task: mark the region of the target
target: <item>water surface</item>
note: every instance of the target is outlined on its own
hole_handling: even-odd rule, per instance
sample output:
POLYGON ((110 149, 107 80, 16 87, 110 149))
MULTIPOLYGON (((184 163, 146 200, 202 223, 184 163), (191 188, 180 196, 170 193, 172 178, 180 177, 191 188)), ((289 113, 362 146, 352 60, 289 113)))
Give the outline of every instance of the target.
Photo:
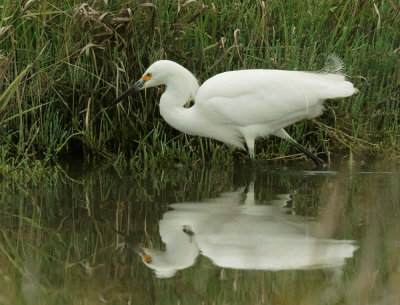
POLYGON ((190 167, 172 165, 164 168, 122 171, 109 166, 78 171, 67 166, 59 167, 39 181, 16 181, 5 178, 0 185, 0 304, 299 304, 400 304, 400 170, 394 163, 367 165, 332 165, 328 171, 316 171, 308 163, 284 166, 258 162, 255 166, 246 165, 190 167))

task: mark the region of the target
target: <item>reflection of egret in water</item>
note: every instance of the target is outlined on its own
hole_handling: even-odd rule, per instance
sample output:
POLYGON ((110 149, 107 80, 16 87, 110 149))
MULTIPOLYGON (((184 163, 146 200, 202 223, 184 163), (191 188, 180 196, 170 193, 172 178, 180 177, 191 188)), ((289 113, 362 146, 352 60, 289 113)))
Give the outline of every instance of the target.
POLYGON ((251 184, 243 202, 243 190, 235 192, 225 193, 219 197, 205 202, 180 203, 171 205, 173 210, 165 213, 159 225, 159 230, 162 240, 166 246, 166 250, 162 251, 151 249, 140 249, 139 253, 147 266, 154 270, 158 277, 172 277, 177 271, 193 265, 199 253, 209 258, 217 266, 236 269, 273 270, 305 269, 320 268, 334 268, 339 269, 345 263, 345 258, 352 257, 353 252, 356 248, 352 241, 316 238, 312 234, 317 223, 309 221, 303 217, 287 214, 288 208, 284 207, 291 199, 289 194, 280 195, 268 205, 256 205, 254 198, 254 184, 251 184))

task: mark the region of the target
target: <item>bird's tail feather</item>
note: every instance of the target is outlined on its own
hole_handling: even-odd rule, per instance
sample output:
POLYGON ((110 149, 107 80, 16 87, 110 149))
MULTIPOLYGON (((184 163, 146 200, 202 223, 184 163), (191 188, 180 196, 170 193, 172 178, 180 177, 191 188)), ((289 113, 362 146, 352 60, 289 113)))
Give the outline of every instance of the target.
POLYGON ((335 83, 334 92, 337 97, 345 97, 350 96, 358 92, 351 82, 345 80, 346 75, 345 72, 345 66, 342 60, 335 54, 330 54, 327 58, 324 68, 319 72, 322 74, 326 74, 326 77, 333 81, 334 80, 338 82, 335 83))
POLYGON ((343 61, 335 54, 329 54, 326 61, 325 65, 321 71, 323 73, 334 74, 343 75, 344 77, 345 73, 345 67, 343 61))

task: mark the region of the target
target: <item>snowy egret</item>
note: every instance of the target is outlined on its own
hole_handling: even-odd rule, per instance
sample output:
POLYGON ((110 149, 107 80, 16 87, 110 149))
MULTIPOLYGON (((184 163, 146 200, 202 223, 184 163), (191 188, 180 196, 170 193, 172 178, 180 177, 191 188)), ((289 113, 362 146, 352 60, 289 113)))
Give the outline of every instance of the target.
POLYGON ((115 103, 119 102, 135 90, 163 85, 167 87, 160 100, 160 113, 167 123, 182 132, 192 135, 212 138, 233 146, 245 149, 244 143, 246 143, 250 157, 254 159, 254 147, 256 138, 274 135, 287 140, 313 160, 318 167, 324 167, 324 162, 288 135, 284 128, 305 118, 313 118, 321 115, 324 109, 322 103, 326 99, 352 96, 357 91, 351 82, 346 81, 344 75, 340 73, 342 66, 341 60, 334 56, 330 71, 320 72, 312 72, 260 69, 231 71, 218 74, 204 82, 200 87, 194 75, 184 67, 170 60, 160 60, 155 62, 147 69, 142 77, 116 99, 115 103), (193 107, 185 107, 190 101, 194 101, 193 107))

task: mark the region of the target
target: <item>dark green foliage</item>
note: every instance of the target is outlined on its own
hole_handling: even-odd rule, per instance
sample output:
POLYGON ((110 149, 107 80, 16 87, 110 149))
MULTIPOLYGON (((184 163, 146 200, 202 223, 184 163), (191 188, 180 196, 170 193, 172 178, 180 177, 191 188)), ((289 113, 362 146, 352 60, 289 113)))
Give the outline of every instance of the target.
MULTIPOLYGON (((399 153, 400 82, 400 7, 393 1, 265 1, 199 1, 191 2, 158 0, 152 4, 135 1, 39 1, 29 2, 4 0, 0 10, 0 140, 3 164, 11 158, 49 159, 70 154, 88 160, 99 158, 112 159, 122 155, 137 161, 154 159, 161 160, 175 158, 190 162, 220 158, 233 158, 229 148, 211 140, 185 136, 169 127, 160 117, 157 103, 162 90, 153 89, 133 95, 130 100, 117 107, 109 107, 118 94, 141 75, 147 66, 159 58, 175 60, 193 72, 202 82, 213 75, 228 70, 251 68, 269 68, 307 70, 320 70, 330 53, 335 53, 345 61, 349 78, 360 91, 355 97, 337 101, 327 101, 327 112, 316 122, 301 122, 289 128, 289 132, 304 145, 322 153, 355 151, 364 155, 395 155, 399 153)), ((273 138, 257 145, 259 158, 297 153, 293 148, 273 138)))

